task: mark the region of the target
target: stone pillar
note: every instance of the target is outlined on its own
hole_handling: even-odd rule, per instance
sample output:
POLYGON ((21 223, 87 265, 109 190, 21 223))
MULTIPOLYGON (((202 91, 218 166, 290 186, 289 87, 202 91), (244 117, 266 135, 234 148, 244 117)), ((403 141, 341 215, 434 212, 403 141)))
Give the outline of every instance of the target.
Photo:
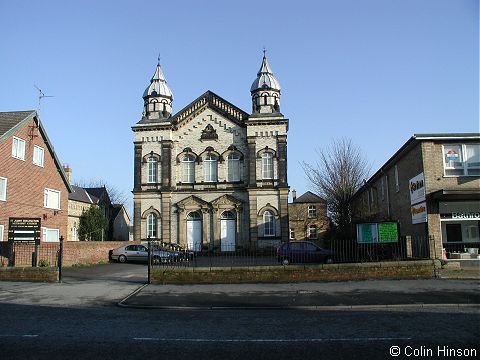
POLYGON ((288 194, 289 190, 287 186, 287 188, 283 188, 279 189, 279 211, 280 215, 281 235, 281 242, 288 242, 289 238, 289 227, 288 204, 288 194))
POLYGON ((162 236, 162 241, 166 242, 171 243, 173 242, 171 236, 171 194, 163 192, 161 196, 161 216, 162 222, 161 226, 162 236))
POLYGON ((170 140, 164 140, 161 142, 162 170, 162 188, 166 190, 171 188, 172 184, 171 185, 172 173, 172 166, 171 162, 172 146, 173 142, 170 140))
POLYGON ((249 228, 250 242, 249 246, 252 250, 256 249, 257 245, 258 237, 257 211, 257 191, 253 189, 248 190, 249 200, 248 216, 249 218, 249 228))
POLYGON ((202 242, 202 249, 204 245, 208 245, 210 242, 210 233, 211 233, 209 224, 210 222, 210 213, 209 209, 203 208, 201 209, 202 219, 202 239, 201 244, 202 242))
POLYGON ((249 175, 248 182, 248 186, 251 187, 255 187, 257 178, 256 173, 256 148, 255 137, 248 137, 247 142, 248 140, 248 168, 247 172, 249 175))
POLYGON ((141 172, 142 160, 142 143, 140 142, 134 142, 134 191, 140 191, 141 189, 141 176, 142 170, 141 172))
POLYGON ((287 181, 287 139, 286 135, 278 135, 277 138, 278 161, 278 178, 280 186, 287 186, 288 182, 287 181))
POLYGON ((134 223, 134 232, 133 236, 134 241, 139 241, 141 238, 141 203, 140 199, 134 198, 134 219, 133 217, 134 223))

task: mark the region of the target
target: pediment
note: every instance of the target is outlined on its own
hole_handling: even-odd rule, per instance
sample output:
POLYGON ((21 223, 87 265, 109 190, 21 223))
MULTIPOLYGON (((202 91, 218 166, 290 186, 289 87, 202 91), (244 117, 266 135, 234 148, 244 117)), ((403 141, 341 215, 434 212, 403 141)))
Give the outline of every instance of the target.
POLYGON ((237 206, 237 207, 241 205, 242 203, 242 201, 230 195, 226 194, 212 201, 212 205, 216 207, 223 205, 228 205, 237 206))
POLYGON ((205 201, 196 196, 192 195, 176 203, 176 206, 179 208, 206 208, 210 205, 205 201))
POLYGON ((210 91, 207 91, 198 98, 177 113, 172 118, 172 124, 177 128, 188 122, 192 119, 199 115, 208 108, 214 111, 225 118, 240 126, 245 127, 245 121, 248 119, 249 115, 245 112, 229 102, 214 93, 210 91))

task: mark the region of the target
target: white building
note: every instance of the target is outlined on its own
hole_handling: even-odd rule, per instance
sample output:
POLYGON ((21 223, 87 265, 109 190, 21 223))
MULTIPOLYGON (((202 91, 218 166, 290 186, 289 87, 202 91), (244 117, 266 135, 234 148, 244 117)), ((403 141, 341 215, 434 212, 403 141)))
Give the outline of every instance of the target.
POLYGON ((196 250, 232 251, 239 248, 253 248, 274 245, 288 240, 288 214, 287 143, 288 120, 280 112, 280 86, 264 55, 259 72, 250 89, 252 100, 252 113, 248 114, 212 92, 207 91, 176 114, 172 114, 173 95, 158 64, 150 84, 143 94, 144 110, 142 119, 132 128, 134 133, 134 239, 156 238, 166 242, 177 243, 196 250))

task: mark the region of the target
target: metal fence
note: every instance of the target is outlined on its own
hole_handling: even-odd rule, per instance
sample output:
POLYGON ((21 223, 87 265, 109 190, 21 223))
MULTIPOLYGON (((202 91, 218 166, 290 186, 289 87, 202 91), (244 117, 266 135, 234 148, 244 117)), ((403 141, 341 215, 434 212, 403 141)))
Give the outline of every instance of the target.
POLYGON ((152 266, 157 267, 235 267, 272 266, 282 264, 284 259, 288 259, 289 264, 323 263, 342 263, 392 261, 402 261, 414 259, 428 259, 430 255, 429 250, 429 243, 433 241, 433 237, 403 237, 394 243, 381 243, 363 244, 357 243, 355 239, 324 241, 320 246, 326 251, 316 250, 301 250, 295 254, 279 255, 276 247, 260 248, 254 250, 236 246, 223 246, 215 251, 196 251, 169 244, 152 242, 152 266), (157 252, 164 251, 169 255, 157 252))
POLYGON ((2 242, 0 245, 0 256, 3 260, 1 265, 24 267, 32 266, 33 267, 39 266, 40 267, 57 267, 59 263, 60 245, 59 243, 42 243, 41 245, 37 245, 28 243, 13 242, 2 242))

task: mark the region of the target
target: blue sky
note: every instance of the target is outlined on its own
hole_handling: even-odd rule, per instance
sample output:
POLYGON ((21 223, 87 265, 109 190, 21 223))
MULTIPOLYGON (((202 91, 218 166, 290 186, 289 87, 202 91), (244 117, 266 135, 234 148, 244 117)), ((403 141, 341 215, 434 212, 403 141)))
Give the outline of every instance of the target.
POLYGON ((75 181, 102 179, 128 193, 133 189, 133 135, 130 128, 141 118, 143 92, 153 74, 159 53, 166 78, 175 96, 174 113, 207 90, 211 90, 247 112, 251 110, 250 87, 260 66, 264 45, 271 66, 282 87, 282 113, 291 120, 288 136, 288 174, 290 186, 300 194, 310 188, 299 162, 315 160, 315 149, 328 145, 333 138, 348 137, 362 148, 375 171, 414 133, 479 132, 479 4, 473 0, 306 0, 269 2, 259 1, 121 1, 5 1, 0 1, 0 111, 35 109, 39 106, 35 84, 52 97, 42 100, 40 115, 61 161, 72 166, 75 181))

